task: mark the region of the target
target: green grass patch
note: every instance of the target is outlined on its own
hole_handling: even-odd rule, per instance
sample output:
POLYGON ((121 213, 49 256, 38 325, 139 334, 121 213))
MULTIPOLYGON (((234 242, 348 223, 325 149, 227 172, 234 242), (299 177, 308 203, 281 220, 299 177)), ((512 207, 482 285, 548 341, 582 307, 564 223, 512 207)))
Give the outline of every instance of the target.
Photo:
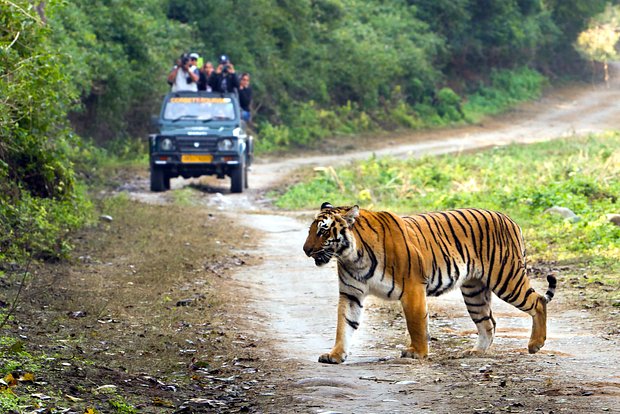
POLYGON ((590 137, 565 139, 530 145, 513 145, 471 154, 400 160, 385 158, 373 158, 338 169, 328 168, 316 171, 314 176, 289 188, 284 194, 277 196, 276 205, 288 209, 316 209, 326 200, 337 206, 357 204, 365 208, 391 210, 403 214, 464 207, 474 207, 502 211, 517 221, 523 228, 530 257, 540 260, 557 261, 584 266, 603 277, 613 274, 617 285, 620 271, 620 228, 606 219, 606 214, 620 213, 620 133, 609 133, 590 137), (581 219, 574 223, 552 214, 545 214, 545 210, 555 205, 572 209, 581 219))
POLYGON ((35 373, 39 371, 42 363, 45 356, 35 357, 29 352, 27 350, 27 344, 19 339, 4 336, 0 338, 0 378, 2 378, 6 375, 16 371, 29 372, 35 373))

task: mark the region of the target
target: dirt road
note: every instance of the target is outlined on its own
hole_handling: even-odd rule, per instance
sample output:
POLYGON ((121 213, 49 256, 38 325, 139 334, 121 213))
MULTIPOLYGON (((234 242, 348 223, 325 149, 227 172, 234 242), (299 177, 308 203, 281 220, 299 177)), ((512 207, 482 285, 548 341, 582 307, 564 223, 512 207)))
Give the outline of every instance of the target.
MULTIPOLYGON (((494 311, 498 320, 497 338, 490 352, 484 357, 460 357, 461 353, 475 342, 475 329, 457 292, 430 301, 431 358, 422 362, 398 358, 407 340, 404 321, 397 305, 376 301, 366 302, 364 321, 355 339, 352 354, 344 365, 333 366, 316 363, 319 355, 329 350, 334 339, 338 293, 335 267, 316 268, 301 250, 313 212, 289 213, 274 212, 263 198, 265 190, 274 187, 296 168, 307 166, 328 166, 365 158, 373 154, 406 157, 463 151, 515 142, 530 142, 620 128, 620 85, 614 83, 611 88, 593 86, 579 91, 566 90, 544 98, 506 116, 482 125, 400 137, 384 147, 377 142, 371 150, 326 156, 310 156, 282 161, 264 160, 255 166, 250 178, 251 191, 240 195, 227 194, 227 181, 210 189, 224 194, 208 192, 202 195, 204 204, 227 212, 245 225, 259 230, 262 236, 252 253, 263 258, 262 264, 241 269, 234 277, 252 293, 247 311, 257 322, 255 329, 273 347, 264 351, 267 358, 282 366, 284 374, 264 403, 266 412, 347 413, 457 413, 538 412, 551 413, 620 412, 620 338, 604 323, 589 313, 575 308, 562 293, 562 278, 556 297, 549 307, 550 318, 547 344, 541 353, 531 356, 526 350, 531 318, 495 298, 494 311)), ((187 181, 173 181, 173 188, 184 186, 187 181)), ((148 201, 152 194, 135 195, 148 201)), ((537 291, 543 291, 542 283, 537 283, 537 291)))

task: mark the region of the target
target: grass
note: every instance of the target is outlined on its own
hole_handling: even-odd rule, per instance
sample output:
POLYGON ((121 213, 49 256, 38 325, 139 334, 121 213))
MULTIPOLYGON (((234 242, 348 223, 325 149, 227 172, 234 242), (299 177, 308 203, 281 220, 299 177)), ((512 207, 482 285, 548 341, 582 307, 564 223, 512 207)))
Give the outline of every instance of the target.
MULTIPOLYGON (((328 168, 316 171, 314 176, 289 188, 284 194, 277 195, 276 205, 286 209, 317 209, 325 200, 337 205, 359 204, 363 208, 392 210, 403 214, 463 207, 476 207, 502 211, 517 221, 523 228, 530 258, 541 261, 553 261, 588 273, 591 281, 600 281, 619 287, 620 228, 607 220, 606 214, 620 213, 620 133, 609 133, 581 138, 576 137, 531 145, 514 145, 471 154, 401 160, 386 158, 373 158, 338 169, 328 168), (555 205, 572 209, 579 217, 579 221, 571 221, 544 212, 555 205)), ((612 293, 612 298, 620 300, 620 292, 612 293)))

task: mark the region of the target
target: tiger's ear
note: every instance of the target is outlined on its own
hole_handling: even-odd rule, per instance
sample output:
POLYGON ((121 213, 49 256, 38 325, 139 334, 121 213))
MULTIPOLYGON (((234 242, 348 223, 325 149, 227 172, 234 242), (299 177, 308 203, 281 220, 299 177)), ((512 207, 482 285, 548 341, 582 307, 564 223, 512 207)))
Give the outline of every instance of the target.
POLYGON ((349 210, 345 213, 343 217, 348 225, 348 226, 352 226, 354 224, 355 220, 359 215, 359 206, 357 205, 352 206, 354 207, 349 208, 349 210))
POLYGON ((321 206, 321 208, 319 209, 323 210, 327 209, 334 208, 331 204, 332 203, 326 202, 324 202, 321 206))

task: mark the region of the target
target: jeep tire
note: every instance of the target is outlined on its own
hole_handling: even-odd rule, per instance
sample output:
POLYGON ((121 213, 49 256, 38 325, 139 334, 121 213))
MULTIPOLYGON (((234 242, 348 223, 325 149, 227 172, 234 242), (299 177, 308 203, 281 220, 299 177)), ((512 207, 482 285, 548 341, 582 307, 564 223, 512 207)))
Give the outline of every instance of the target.
POLYGON ((150 187, 151 191, 156 192, 160 192, 165 191, 170 188, 170 178, 163 169, 155 167, 156 166, 151 166, 150 179, 150 187))
POLYGON ((231 171, 230 178, 231 176, 231 193, 242 193, 244 189, 247 175, 245 164, 243 160, 231 171))

